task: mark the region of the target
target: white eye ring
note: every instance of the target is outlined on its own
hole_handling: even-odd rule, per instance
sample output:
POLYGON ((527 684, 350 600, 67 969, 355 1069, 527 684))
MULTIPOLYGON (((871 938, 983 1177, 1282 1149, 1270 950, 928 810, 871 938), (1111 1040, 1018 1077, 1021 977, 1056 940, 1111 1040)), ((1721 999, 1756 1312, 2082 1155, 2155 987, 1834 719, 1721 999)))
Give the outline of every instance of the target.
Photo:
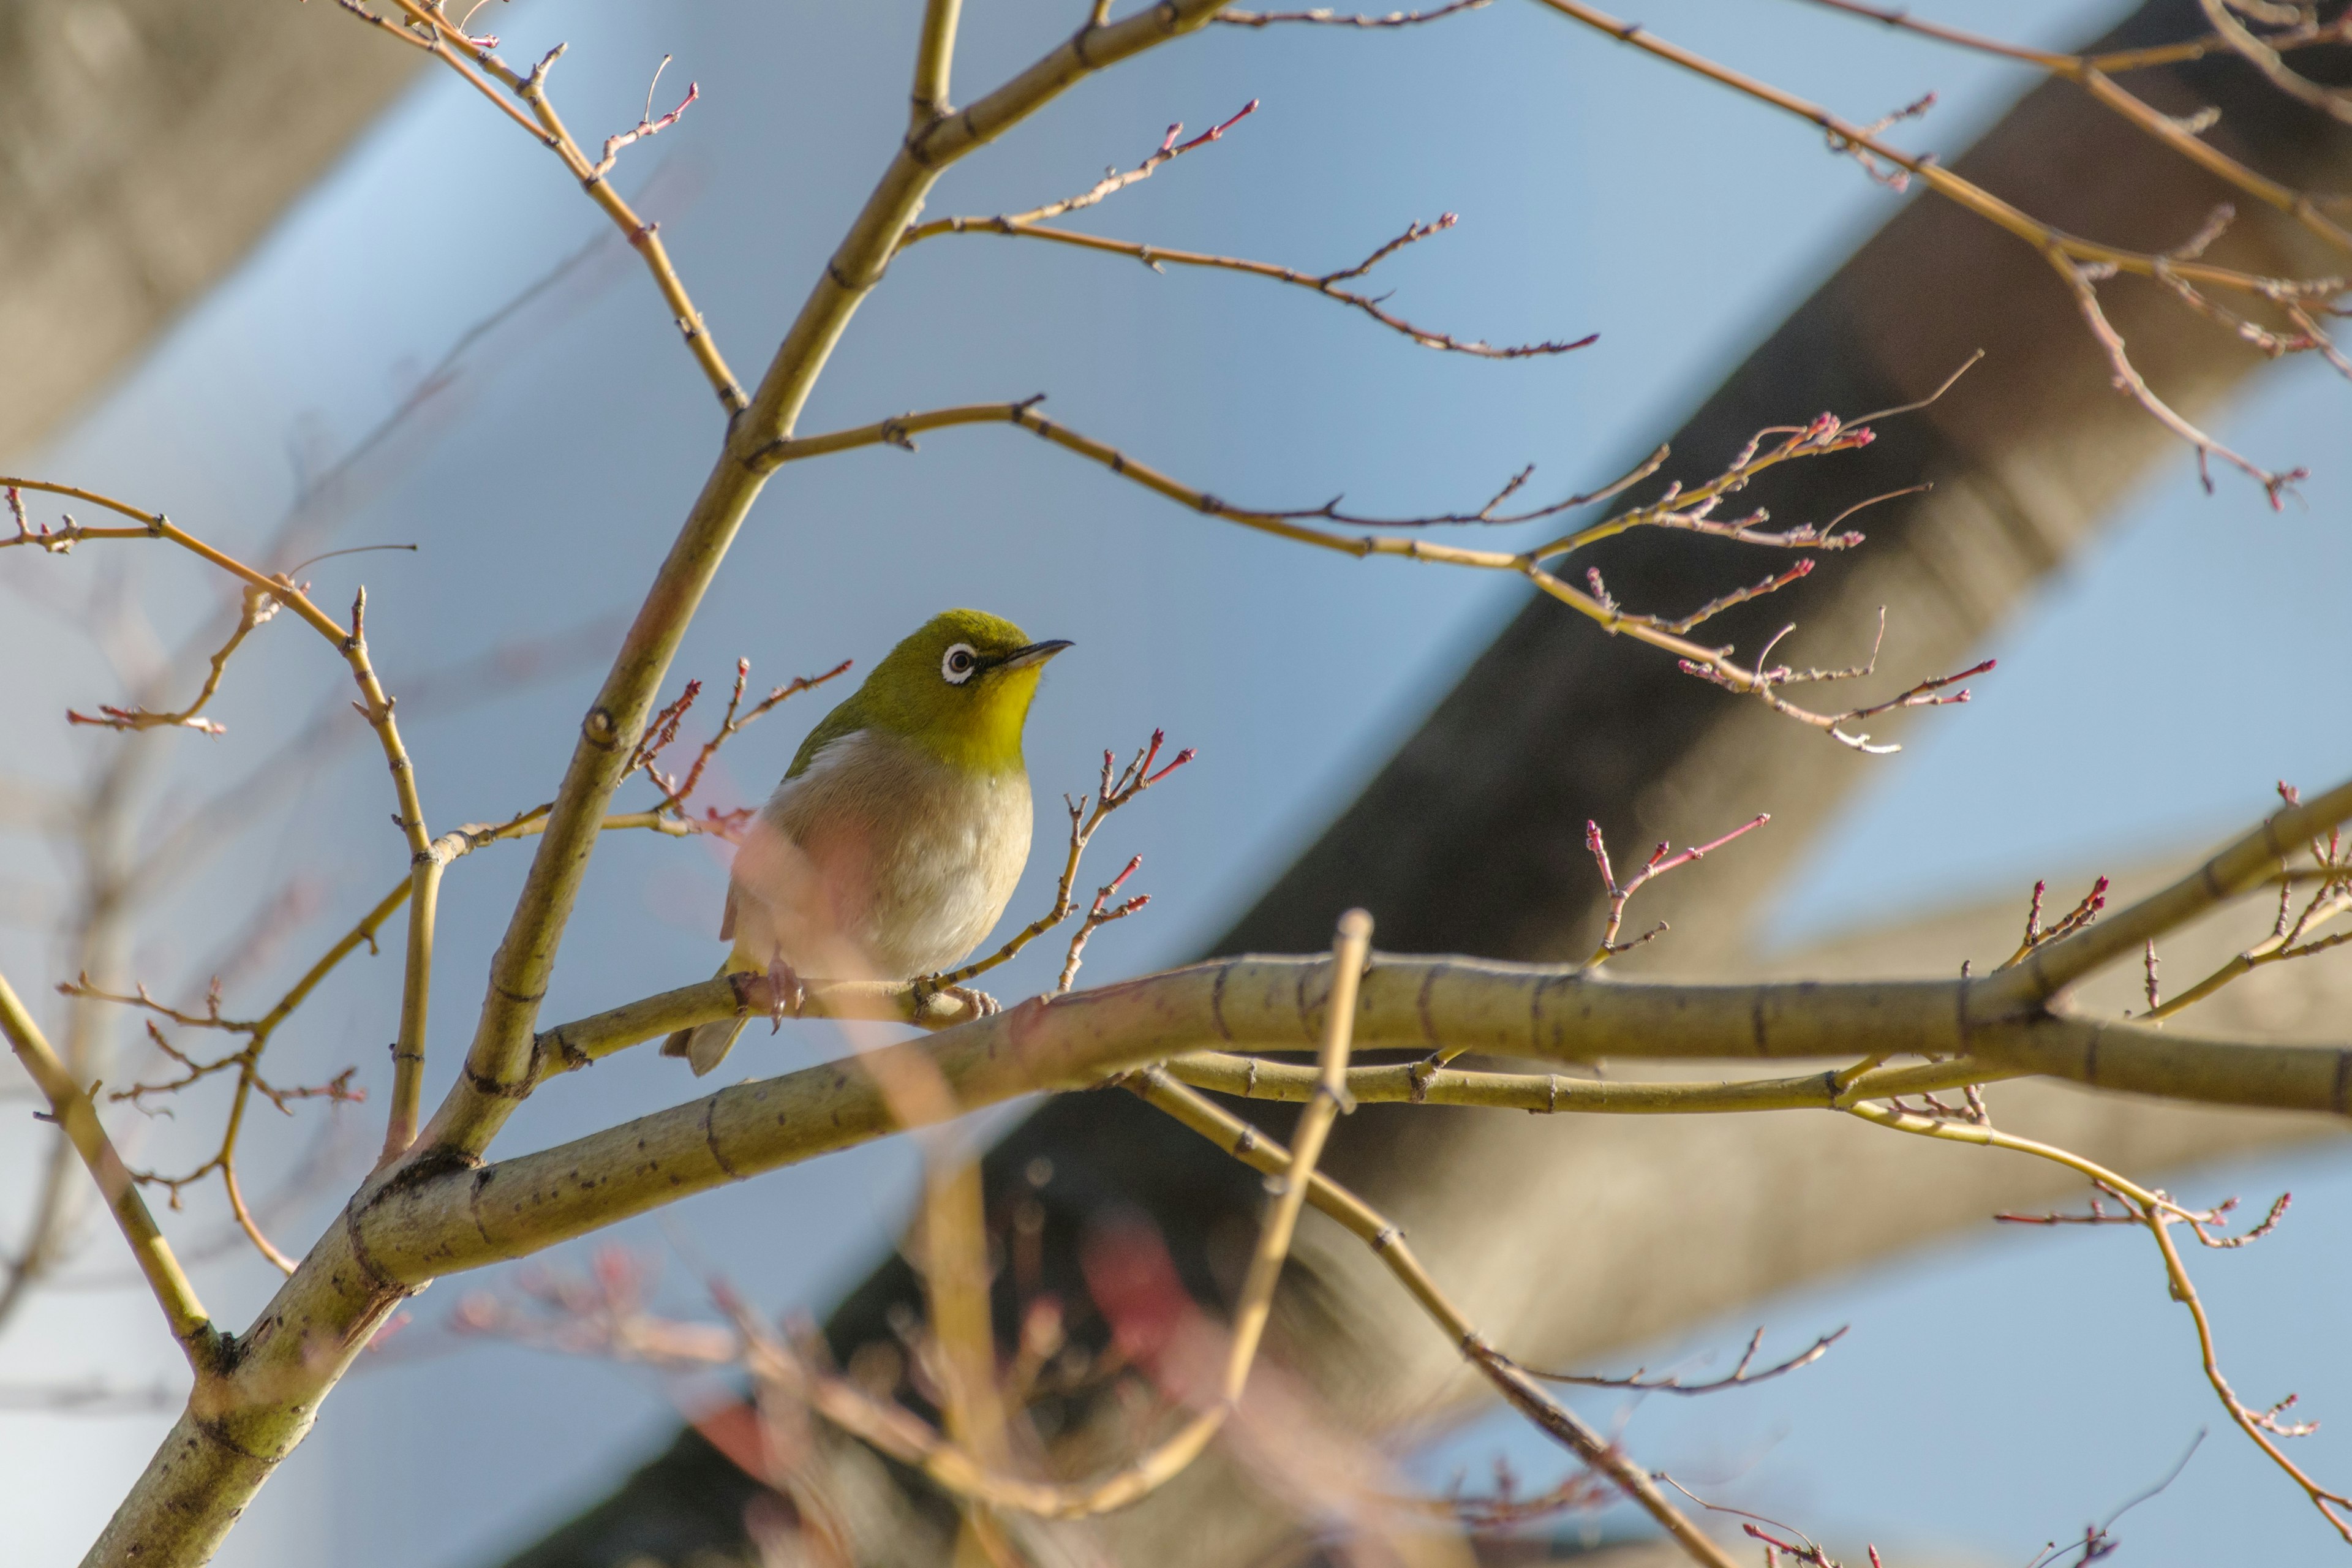
POLYGON ((961 685, 969 680, 978 668, 979 663, 975 650, 966 644, 958 643, 948 649, 942 658, 941 671, 943 679, 951 685, 961 685))

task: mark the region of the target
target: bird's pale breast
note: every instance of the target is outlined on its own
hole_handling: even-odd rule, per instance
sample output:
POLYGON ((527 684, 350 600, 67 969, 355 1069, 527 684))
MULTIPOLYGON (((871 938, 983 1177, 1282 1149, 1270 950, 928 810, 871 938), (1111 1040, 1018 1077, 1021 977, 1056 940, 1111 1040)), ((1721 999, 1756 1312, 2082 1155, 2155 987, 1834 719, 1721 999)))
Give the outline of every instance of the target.
MULTIPOLYGON (((800 776, 779 786, 761 818, 806 858, 801 875, 771 877, 768 888, 747 887, 740 869, 736 889, 738 952, 755 964, 774 955, 759 952, 754 930, 836 936, 869 965, 875 978, 902 979, 945 970, 971 952, 1000 919, 1026 862, 1032 829, 1031 796, 1025 772, 974 774, 948 766, 895 737, 862 730, 826 747, 800 776), (791 907, 761 910, 770 919, 745 921, 748 900, 791 907)), ((811 975, 838 974, 837 954, 792 951, 825 945, 809 936, 786 934, 779 942, 784 961, 811 975)))

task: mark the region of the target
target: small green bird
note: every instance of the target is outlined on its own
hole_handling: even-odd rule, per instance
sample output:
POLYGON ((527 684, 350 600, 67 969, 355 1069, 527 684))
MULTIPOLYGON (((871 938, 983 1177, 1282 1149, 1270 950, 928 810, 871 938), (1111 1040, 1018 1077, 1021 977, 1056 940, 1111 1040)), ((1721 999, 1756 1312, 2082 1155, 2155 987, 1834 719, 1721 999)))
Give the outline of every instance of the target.
MULTIPOLYGON (((1008 620, 959 608, 937 616, 900 643, 810 732, 734 861, 719 936, 735 945, 720 973, 768 971, 777 978, 779 997, 798 989, 801 976, 906 981, 942 972, 971 950, 998 921, 1019 879, 1030 848, 1033 812, 1021 738, 1045 662, 1071 645, 1064 640, 1033 642, 1008 620)), ((687 1057, 698 1077, 719 1065, 747 1021, 740 1016, 672 1034, 662 1054, 687 1057)))

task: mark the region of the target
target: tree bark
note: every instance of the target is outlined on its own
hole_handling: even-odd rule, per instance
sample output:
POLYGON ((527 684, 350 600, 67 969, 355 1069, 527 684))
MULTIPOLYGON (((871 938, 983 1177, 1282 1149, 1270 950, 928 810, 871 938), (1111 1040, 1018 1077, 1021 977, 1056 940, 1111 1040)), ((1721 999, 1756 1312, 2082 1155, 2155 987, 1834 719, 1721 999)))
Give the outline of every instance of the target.
MULTIPOLYGON (((1965 663, 2003 616, 2083 543, 2173 440, 2122 395, 2049 265, 2013 238, 1932 196, 1907 205, 1725 381, 1676 431, 1668 475, 1707 475, 1760 427, 1902 405, 1926 395, 1979 347, 1987 358, 1934 408, 1885 422, 1864 452, 1784 468, 1746 495, 1788 521, 1823 521, 1861 499, 1926 481, 1933 490, 1865 513, 1866 549, 1827 555, 1804 586, 1709 626, 1750 650, 1794 612, 1804 627, 1777 656, 1797 665, 1855 663, 1885 604, 1888 627, 1873 698, 1965 663)), ((1701 840, 1765 810, 1773 827, 1643 895, 1642 920, 1670 919, 1675 935, 1620 963, 1717 979, 1758 967, 1746 946, 1756 907, 1873 763, 1677 670, 1669 660, 1538 598, 1515 618, 1401 752, 1216 950, 1314 951, 1342 908, 1370 907, 1383 950, 1559 960, 1591 951, 1602 911, 1582 824, 1595 818, 1621 847, 1701 840)), ((1972 1160, 1833 1118, 1557 1119, 1370 1105, 1344 1122, 1324 1168, 1409 1228, 1425 1261, 1494 1341, 1531 1362, 1576 1362, 1696 1322, 1752 1298, 1925 1243, 1999 1206, 2041 1201, 2068 1184, 2026 1162, 1972 1160)), ((1225 1299, 1219 1266, 1256 1212, 1259 1179, 1136 1100, 1094 1093, 1051 1100, 993 1150, 983 1166, 993 1216, 1034 1198, 1045 1211, 1045 1288, 1083 1302, 1076 1248, 1088 1226, 1113 1208, 1148 1214, 1197 1298, 1225 1299)), ((1962 174, 2064 230, 2157 251, 2183 241, 2231 192, 2063 84, 2031 91, 1958 164, 1962 174)), ((1301 1231, 1279 1317, 1286 1358, 1341 1424, 1373 1431, 1470 1400, 1477 1382, 1370 1257, 1330 1226, 1301 1231)), ((510 1568, 754 1562, 740 1521, 759 1489, 691 1431, 605 1500, 509 1563, 510 1568)), ((2160 1107, 2023 1083, 1993 1091, 2002 1123, 2142 1172, 2319 1130, 2308 1120, 2160 1107)), ((1247 1563, 1298 1528, 1279 1501, 1215 1455, 1142 1505, 1089 1527, 1116 1561, 1143 1565, 1247 1563)), ((2131 88, 2172 114, 2219 105, 2216 146, 2305 189, 2342 184, 2352 138, 2226 59, 2134 75, 2131 88)), ((2192 418, 2241 389, 2263 359, 2155 288, 2119 279, 2102 291, 2140 370, 2192 418)), ((1678 614, 1758 574, 1753 553, 1716 541, 1656 532, 1622 536, 1591 557, 1628 606, 1678 614)), ((897 1502, 861 1540, 861 1562, 943 1560, 954 1525, 940 1500, 896 1471, 897 1502)), ((2215 259, 2268 274, 2339 267, 2284 216, 2244 202, 2215 259)), ((837 1306, 825 1332, 844 1361, 919 1299, 908 1267, 894 1258, 837 1306)), ((2152 0, 2099 47, 2136 47, 2202 30, 2193 0, 2152 0)), ((1913 971, 1996 960, 1994 928, 1961 924, 1949 945, 1880 956, 1913 971)), ((1110 1416, 1083 1405, 1058 1412, 1066 1445, 1099 1455, 1110 1416)), ((1252 1119, 1279 1130, 1284 1108, 1254 1104, 1252 1119)), ((844 1484, 871 1500, 870 1460, 844 1484)))

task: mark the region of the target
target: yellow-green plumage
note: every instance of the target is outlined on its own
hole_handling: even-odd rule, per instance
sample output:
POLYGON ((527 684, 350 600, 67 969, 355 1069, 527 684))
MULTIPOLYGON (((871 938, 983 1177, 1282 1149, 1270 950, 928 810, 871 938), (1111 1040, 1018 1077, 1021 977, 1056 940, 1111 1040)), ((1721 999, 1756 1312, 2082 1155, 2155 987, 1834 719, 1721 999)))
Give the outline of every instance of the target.
MULTIPOLYGON (((1033 815, 1021 738, 1044 662, 1067 644, 1033 643, 1012 623, 977 611, 952 610, 937 616, 897 646, 808 735, 736 860, 720 934, 735 944, 722 973, 782 969, 805 978, 905 980, 943 971, 971 951, 999 920, 1026 862, 1033 815)), ((664 1054, 689 1056, 698 1075, 717 1066, 744 1025, 738 1017, 672 1035, 664 1054)))

